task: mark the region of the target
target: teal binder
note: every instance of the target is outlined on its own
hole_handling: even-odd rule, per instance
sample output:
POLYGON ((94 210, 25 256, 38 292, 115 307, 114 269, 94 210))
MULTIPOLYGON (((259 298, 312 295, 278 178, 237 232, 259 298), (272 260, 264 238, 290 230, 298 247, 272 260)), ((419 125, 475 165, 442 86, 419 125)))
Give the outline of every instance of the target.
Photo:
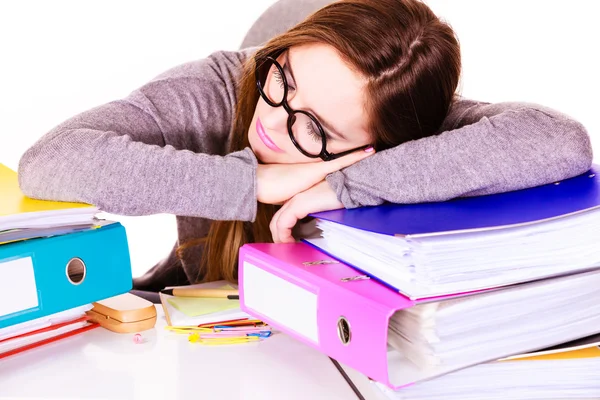
POLYGON ((129 250, 125 228, 118 221, 98 228, 70 234, 28 240, 0 245, 0 329, 5 327, 43 317, 62 311, 128 292, 132 286, 132 276, 129 250))

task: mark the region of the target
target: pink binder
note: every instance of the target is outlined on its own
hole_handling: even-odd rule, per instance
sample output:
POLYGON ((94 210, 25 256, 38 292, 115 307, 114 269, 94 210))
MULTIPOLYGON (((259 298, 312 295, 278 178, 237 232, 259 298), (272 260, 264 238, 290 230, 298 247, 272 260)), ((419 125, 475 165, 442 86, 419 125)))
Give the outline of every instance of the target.
POLYGON ((239 262, 240 302, 242 310, 264 321, 335 359, 394 389, 449 372, 436 368, 426 371, 419 370, 396 351, 388 351, 387 338, 389 320, 396 311, 419 304, 391 290, 373 279, 368 279, 358 271, 326 255, 306 243, 276 244, 245 244, 240 250, 239 262))

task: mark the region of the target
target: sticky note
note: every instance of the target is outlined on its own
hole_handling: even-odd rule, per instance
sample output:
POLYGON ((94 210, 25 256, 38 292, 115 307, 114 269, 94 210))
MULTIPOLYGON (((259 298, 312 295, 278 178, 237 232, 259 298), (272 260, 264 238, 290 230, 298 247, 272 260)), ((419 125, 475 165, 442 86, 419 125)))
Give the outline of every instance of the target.
POLYGON ((240 307, 239 300, 231 300, 224 298, 203 298, 181 297, 172 297, 167 300, 172 306, 186 315, 191 317, 209 314, 227 310, 239 308, 240 307))

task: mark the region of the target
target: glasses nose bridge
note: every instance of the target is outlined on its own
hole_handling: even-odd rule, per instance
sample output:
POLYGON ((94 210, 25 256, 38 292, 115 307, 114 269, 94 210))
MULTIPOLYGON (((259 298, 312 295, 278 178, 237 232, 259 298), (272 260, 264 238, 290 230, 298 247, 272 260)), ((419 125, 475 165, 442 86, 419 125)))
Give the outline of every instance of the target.
POLYGON ((288 114, 288 118, 292 118, 294 111, 290 106, 287 99, 287 93, 286 93, 281 103, 281 105, 287 113, 288 114))

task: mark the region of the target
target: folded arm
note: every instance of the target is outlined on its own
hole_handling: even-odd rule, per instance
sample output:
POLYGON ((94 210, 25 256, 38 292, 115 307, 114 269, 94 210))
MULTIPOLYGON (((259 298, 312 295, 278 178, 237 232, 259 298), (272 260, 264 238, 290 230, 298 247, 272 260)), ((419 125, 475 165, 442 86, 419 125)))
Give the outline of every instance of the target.
POLYGON ((588 170, 592 162, 592 151, 589 136, 581 124, 558 112, 535 104, 519 103, 505 103, 491 104, 460 100, 453 106, 438 135, 406 143, 394 148, 379 152, 373 156, 347 168, 329 175, 327 181, 346 208, 381 204, 386 201, 397 203, 412 203, 449 200, 453 198, 497 193, 521 189, 546 184, 575 176, 588 170))
POLYGON ((203 60, 185 64, 167 71, 122 100, 112 102, 85 112, 66 121, 45 135, 24 154, 19 163, 19 176, 21 188, 26 195, 36 198, 90 203, 107 212, 125 215, 142 215, 162 213, 220 219, 254 220, 256 210, 256 158, 249 149, 226 155, 236 98, 235 85, 247 52, 218 52, 203 60))

